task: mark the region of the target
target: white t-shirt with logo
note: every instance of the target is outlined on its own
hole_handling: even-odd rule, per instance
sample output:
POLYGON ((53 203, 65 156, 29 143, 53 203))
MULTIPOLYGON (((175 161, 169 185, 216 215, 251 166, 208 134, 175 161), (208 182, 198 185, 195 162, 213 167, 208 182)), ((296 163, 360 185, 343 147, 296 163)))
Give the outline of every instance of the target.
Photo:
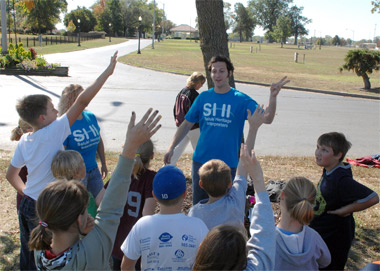
POLYGON ((193 217, 188 217, 182 213, 165 215, 157 214, 150 216, 144 216, 136 223, 120 248, 127 257, 132 260, 137 260, 141 255, 141 270, 190 270, 194 262, 197 250, 208 231, 207 227, 201 219, 193 217))

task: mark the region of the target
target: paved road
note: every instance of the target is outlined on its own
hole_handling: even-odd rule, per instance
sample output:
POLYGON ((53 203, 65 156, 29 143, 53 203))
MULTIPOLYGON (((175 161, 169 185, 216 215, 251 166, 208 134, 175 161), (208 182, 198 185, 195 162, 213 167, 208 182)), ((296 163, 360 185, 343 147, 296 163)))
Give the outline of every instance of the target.
MULTIPOLYGON (((332 131, 341 131, 347 135, 353 146, 349 153, 349 157, 359 157, 380 152, 380 101, 344 97, 296 91, 287 89, 281 92, 278 99, 278 105, 276 118, 272 124, 261 127, 256 142, 256 149, 259 154, 278 155, 300 155, 313 156, 317 138, 322 133, 332 131)), ((153 137, 157 151, 165 151, 171 141, 176 129, 173 120, 172 109, 176 94, 185 84, 187 77, 137 68, 118 63, 115 72, 88 108, 97 115, 107 150, 119 151, 123 142, 126 129, 132 110, 136 111, 138 118, 150 107, 158 108, 163 117, 161 122, 163 126, 159 132, 153 137)), ((121 44, 69 53, 54 54, 45 56, 49 62, 56 62, 70 66, 69 77, 8 76, 0 75, 0 149, 14 149, 16 143, 10 143, 9 138, 10 132, 17 124, 18 117, 14 107, 17 99, 25 95, 33 93, 44 93, 52 97, 53 101, 57 106, 60 93, 68 83, 77 83, 87 87, 103 70, 109 62, 110 57, 115 50, 119 50, 119 57, 137 50, 137 40, 132 40, 121 44)), ((237 84, 237 88, 251 96, 259 103, 268 103, 269 88, 242 84, 237 84)), ((142 46, 149 46, 150 40, 142 40, 142 46)))

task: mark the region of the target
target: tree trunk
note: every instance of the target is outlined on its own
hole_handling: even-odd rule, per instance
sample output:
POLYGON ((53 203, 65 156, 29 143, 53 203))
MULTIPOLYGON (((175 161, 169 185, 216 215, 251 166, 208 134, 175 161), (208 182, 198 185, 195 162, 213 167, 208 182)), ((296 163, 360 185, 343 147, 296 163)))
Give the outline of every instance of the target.
POLYGON ((360 76, 362 76, 364 83, 365 87, 363 88, 367 90, 371 89, 371 84, 368 76, 367 73, 364 73, 360 76))
MULTIPOLYGON (((228 42, 228 38, 225 27, 223 8, 223 0, 196 0, 196 7, 197 11, 201 52, 202 50, 204 64, 207 78, 208 87, 210 88, 214 86, 208 70, 208 63, 213 56, 219 55, 223 55, 229 58, 228 42)), ((232 75, 229 82, 231 87, 235 87, 234 79, 232 75)))

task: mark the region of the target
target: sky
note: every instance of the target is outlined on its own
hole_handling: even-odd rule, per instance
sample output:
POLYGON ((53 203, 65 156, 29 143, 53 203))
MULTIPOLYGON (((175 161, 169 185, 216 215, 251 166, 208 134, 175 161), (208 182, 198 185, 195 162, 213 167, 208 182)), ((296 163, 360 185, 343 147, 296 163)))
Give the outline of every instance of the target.
MULTIPOLYGON (((371 0, 294 0, 290 5, 295 5, 304 7, 302 15, 313 21, 305 27, 310 31, 308 37, 313 36, 322 36, 329 35, 333 37, 337 35, 346 39, 349 38, 357 41, 363 39, 373 39, 375 35, 380 37, 380 13, 371 14, 371 0)), ((195 0, 156 0, 156 5, 161 9, 165 9, 166 18, 177 25, 184 24, 195 26, 195 20, 197 16, 195 4, 195 0)), ((79 1, 73 0, 67 0, 68 4, 68 12, 77 8, 78 2, 82 6, 90 7, 96 0, 83 0, 79 1)), ((248 0, 224 0, 231 3, 232 9, 235 3, 240 2, 246 7, 248 0)), ((264 31, 260 27, 256 27, 253 35, 263 35, 264 31)), ((57 28, 64 28, 62 23, 57 28)))

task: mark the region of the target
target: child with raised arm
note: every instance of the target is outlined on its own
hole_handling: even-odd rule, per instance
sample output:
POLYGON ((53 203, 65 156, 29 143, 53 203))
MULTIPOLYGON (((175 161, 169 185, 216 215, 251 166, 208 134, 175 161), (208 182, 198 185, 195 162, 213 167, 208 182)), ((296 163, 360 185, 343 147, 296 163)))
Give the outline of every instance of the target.
POLYGON ((331 253, 331 264, 325 268, 328 270, 343 270, 347 261, 348 255, 355 233, 355 221, 353 216, 353 212, 362 211, 378 203, 379 197, 376 192, 354 180, 353 178, 350 164, 342 162, 345 156, 351 146, 351 144, 342 133, 334 132, 321 135, 318 139, 315 154, 317 165, 323 167, 323 173, 317 187, 316 204, 314 210, 315 215, 310 225, 314 229, 318 232, 326 243, 331 253))
POLYGON ((213 228, 207 235, 199 247, 192 270, 273 270, 275 258, 275 228, 273 212, 269 197, 265 187, 263 173, 260 164, 255 155, 254 151, 252 151, 252 156, 248 154, 247 146, 242 146, 240 160, 246 170, 250 175, 254 184, 256 203, 253 209, 250 230, 251 237, 246 244, 246 236, 238 228, 228 225, 220 225, 213 228))
POLYGON ((64 115, 57 119, 57 115, 58 111, 55 109, 51 99, 45 95, 29 95, 19 100, 16 106, 19 116, 33 127, 33 132, 23 135, 19 142, 7 172, 6 177, 9 182, 20 194, 24 195, 20 205, 19 218, 21 246, 20 259, 20 270, 35 270, 35 266, 33 258, 33 252, 29 251, 27 245, 31 231, 36 226, 35 219, 35 202, 41 192, 54 178, 50 169, 53 156, 60 150, 63 150, 63 142, 70 133, 70 127, 81 113, 88 105, 114 71, 117 61, 117 51, 111 59, 109 66, 105 70, 77 99, 70 109, 64 115), (20 169, 25 165, 28 170, 28 181, 25 185, 19 176, 20 169))
MULTIPOLYGON (((139 147, 136 153, 134 167, 132 172, 130 188, 129 189, 127 202, 124 209, 117 232, 115 242, 112 253, 113 265, 113 270, 120 270, 123 253, 120 248, 122 244, 128 235, 132 228, 141 217, 154 214, 156 205, 156 201, 153 197, 152 190, 153 180, 156 172, 150 169, 149 170, 151 160, 154 156, 154 146, 152 140, 148 140, 139 147)), ((109 182, 104 186, 108 187, 109 182)), ((139 265, 139 260, 136 265, 139 265)))
POLYGON ((316 195, 316 190, 314 184, 309 180, 303 177, 294 177, 288 181, 280 195, 280 204, 281 216, 280 221, 277 225, 276 230, 276 251, 275 270, 316 270, 327 266, 331 260, 331 256, 326 244, 318 233, 314 230, 307 226, 313 218, 314 213, 313 209, 316 195))
POLYGON ((189 270, 193 263, 199 245, 208 231, 207 227, 200 219, 193 217, 188 217, 181 212, 184 200, 186 196, 186 179, 182 171, 173 165, 167 165, 160 169, 155 176, 153 182, 153 195, 159 204, 160 210, 158 214, 143 217, 139 219, 130 232, 121 247, 124 254, 121 267, 121 270, 135 270, 136 261, 141 257, 141 270, 189 270))
MULTIPOLYGON (((230 168, 221 160, 214 159, 205 163, 199 170, 200 182, 200 187, 207 192, 209 198, 202 200, 190 209, 188 216, 192 216, 197 217, 203 220, 209 229, 222 224, 226 224, 244 228, 244 215, 246 199, 247 181, 247 172, 245 171, 241 161, 239 161, 235 179, 231 183, 231 175, 230 168)), ((249 152, 253 148, 257 132, 264 120, 263 107, 257 106, 253 116, 248 109, 249 132, 247 138, 247 148, 249 152)))
POLYGON ((151 114, 151 108, 139 122, 135 124, 136 115, 133 111, 128 128, 124 146, 111 180, 100 207, 94 223, 92 223, 87 212, 88 192, 80 182, 58 180, 50 184, 42 191, 36 203, 36 209, 39 221, 39 225, 33 230, 29 244, 30 248, 35 250, 35 256, 36 264, 39 270, 58 270, 62 269, 71 270, 109 270, 109 261, 120 217, 127 199, 135 155, 139 145, 148 140, 162 126, 157 124, 161 116, 157 116, 158 110, 151 114), (84 239, 80 239, 81 235, 85 235, 84 239))

